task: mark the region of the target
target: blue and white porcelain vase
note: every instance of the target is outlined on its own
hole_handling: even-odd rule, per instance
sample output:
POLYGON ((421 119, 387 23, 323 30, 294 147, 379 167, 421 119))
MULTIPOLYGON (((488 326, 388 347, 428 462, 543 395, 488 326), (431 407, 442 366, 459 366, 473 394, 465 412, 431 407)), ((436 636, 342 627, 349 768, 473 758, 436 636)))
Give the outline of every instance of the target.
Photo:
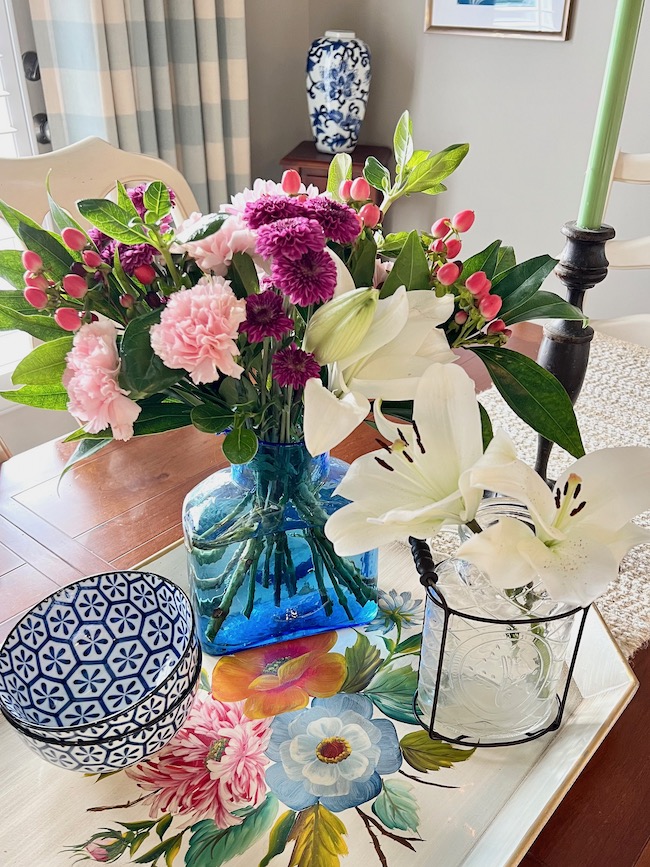
POLYGON ((367 103, 371 77, 371 56, 368 46, 352 32, 330 30, 312 43, 307 58, 307 95, 310 120, 317 150, 329 154, 352 152, 357 142, 367 103))

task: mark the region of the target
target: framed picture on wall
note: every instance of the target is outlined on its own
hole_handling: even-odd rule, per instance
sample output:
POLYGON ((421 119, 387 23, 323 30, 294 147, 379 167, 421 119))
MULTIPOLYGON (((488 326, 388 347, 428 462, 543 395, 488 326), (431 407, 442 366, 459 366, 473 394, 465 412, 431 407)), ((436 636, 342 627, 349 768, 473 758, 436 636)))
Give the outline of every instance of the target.
POLYGON ((567 36, 571 0, 426 0, 425 30, 429 32, 444 32, 469 35, 509 36, 523 38, 542 38, 565 40, 567 36))

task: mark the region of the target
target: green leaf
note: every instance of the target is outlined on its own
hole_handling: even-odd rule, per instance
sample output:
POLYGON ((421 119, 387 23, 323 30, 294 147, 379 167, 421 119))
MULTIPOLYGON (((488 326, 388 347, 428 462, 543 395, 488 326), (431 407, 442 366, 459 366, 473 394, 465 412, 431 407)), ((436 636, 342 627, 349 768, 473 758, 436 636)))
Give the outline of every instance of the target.
POLYGON ((390 272, 382 287, 380 294, 381 298, 389 297, 403 284, 407 290, 416 290, 429 289, 429 270, 428 263, 419 238, 418 232, 414 229, 409 235, 390 272))
POLYGON ((269 834, 269 843, 267 852, 263 859, 259 862, 259 867, 267 867, 271 860, 285 850, 288 840, 298 814, 292 810, 288 810, 277 819, 269 834))
POLYGON ((27 248, 39 254, 42 258, 45 270, 53 275, 55 280, 59 280, 69 273, 74 260, 67 248, 62 243, 58 235, 49 232, 39 227, 34 228, 30 225, 21 222, 18 227, 18 234, 27 248))
POLYGON ((406 167, 407 170, 411 170, 431 156, 431 152, 426 150, 414 150, 412 155, 407 162, 406 167))
POLYGON ((347 675, 340 691, 347 693, 356 693, 366 688, 383 662, 378 648, 371 643, 365 634, 357 633, 355 644, 345 649, 345 657, 347 669, 347 675))
MULTIPOLYGON (((79 444, 71 456, 66 463, 59 477, 58 485, 71 468, 81 461, 96 453, 106 446, 113 442, 112 438, 104 438, 102 439, 83 439, 79 444)), ((69 436, 65 441, 69 441, 69 436)))
POLYGON ((439 192, 434 188, 458 167, 469 151, 469 144, 452 145, 440 152, 428 157, 414 167, 407 177, 404 188, 404 193, 408 195, 417 192, 439 192))
POLYGON ((528 300, 540 287, 557 263, 556 259, 546 254, 521 263, 500 274, 493 282, 493 293, 500 296, 503 300, 500 316, 528 300))
MULTIPOLYGON (((0 277, 20 292, 21 298, 25 285, 23 276, 25 269, 22 263, 22 254, 20 250, 0 250, 0 277)), ((28 306, 23 297, 24 303, 28 306)))
POLYGON ((390 233, 381 241, 378 247, 379 252, 388 257, 396 256, 402 249, 409 235, 407 232, 400 232, 396 233, 390 233))
POLYGON ((463 264, 462 277, 464 283, 469 276, 479 271, 484 271, 488 279, 492 280, 498 263, 499 252, 501 247, 501 240, 496 240, 484 250, 467 259, 463 264))
POLYGON ((67 409, 68 397, 66 390, 62 385, 26 385, 19 389, 10 391, 0 391, 0 397, 12 402, 35 407, 63 411, 67 409))
POLYGON ((134 436, 143 436, 162 432, 187 426, 191 424, 191 407, 176 403, 159 403, 161 404, 143 406, 140 415, 134 424, 134 436))
POLYGON ((200 432, 217 434, 222 432, 233 425, 234 421, 234 413, 227 409, 219 407, 213 404, 204 404, 199 406, 194 407, 191 412, 191 422, 200 432))
POLYGON ((400 179, 406 166, 413 155, 412 122, 408 110, 405 110, 399 119, 395 129, 393 141, 393 148, 396 164, 397 179, 400 179))
POLYGON ((419 805, 413 794, 414 787, 409 783, 400 779, 382 778, 382 791, 371 806, 372 811, 389 829, 418 832, 419 824, 419 805))
POLYGON ((128 225, 132 219, 129 213, 114 202, 104 199, 87 199, 78 201, 77 206, 81 214, 98 229, 121 243, 130 244, 151 243, 151 239, 141 227, 128 225))
POLYGON ((363 171, 363 175, 370 185, 375 188, 386 193, 390 190, 391 184, 390 171, 373 156, 369 156, 366 160, 363 171))
POLYGON ((554 442, 578 459, 585 453, 572 404, 564 388, 556 378, 530 358, 512 350, 486 346, 482 347, 472 347, 472 351, 481 359, 486 366, 494 384, 506 402, 523 421, 544 437, 554 442))
POLYGON ((421 648, 422 638, 422 633, 415 633, 399 643, 395 648, 395 655, 415 654, 419 654, 421 648))
POLYGON ((339 192, 340 185, 344 180, 351 179, 352 175, 352 157, 348 154, 341 153, 334 156, 330 163, 328 172, 327 185, 327 191, 332 195, 335 200, 340 201, 339 192))
POLYGON ((36 229, 43 229, 39 224, 26 215, 15 209, 5 202, 0 199, 0 213, 16 236, 20 238, 18 230, 20 224, 22 223, 36 229))
POLYGON ((38 310, 30 305, 25 299, 22 290, 4 290, 0 289, 0 308, 8 308, 16 312, 21 313, 26 316, 32 316, 39 315, 38 310))
POLYGON ((85 230, 79 224, 69 213, 69 212, 58 205, 51 195, 50 183, 51 171, 47 173, 46 182, 46 188, 49 208, 53 223, 60 232, 69 227, 74 228, 86 234, 85 230))
POLYGON ((211 686, 209 678, 206 669, 202 667, 200 677, 200 688, 205 691, 211 691, 211 686))
POLYGON ((259 280, 254 262, 249 254, 241 252, 236 252, 232 258, 232 263, 229 270, 229 276, 231 280, 233 290, 238 298, 244 298, 248 295, 259 293, 259 280))
POLYGON ((507 312, 498 314, 508 326, 518 322, 544 318, 578 320, 587 321, 583 311, 567 302, 555 293, 539 290, 531 297, 518 306, 513 307, 507 312))
POLYGON ((227 213, 212 213, 204 215, 197 223, 190 226, 183 232, 176 235, 176 241, 182 244, 201 240, 214 234, 218 231, 229 216, 227 213))
POLYGON ((0 306, 0 331, 17 329, 23 331, 40 340, 47 341, 57 339, 68 334, 58 326, 52 317, 44 315, 35 315, 25 314, 11 308, 0 306))
POLYGON ((158 309, 131 320, 125 329, 120 348, 121 364, 119 379, 120 385, 128 391, 132 400, 139 400, 153 394, 158 393, 175 384, 185 375, 185 371, 172 369, 166 366, 153 350, 150 340, 150 328, 159 322, 161 313, 158 309))
POLYGON ((412 422, 413 414, 413 400, 408 400, 404 401, 382 401, 381 405, 382 411, 385 415, 394 417, 408 422, 412 422))
POLYGON ((356 287, 365 287, 372 286, 377 248, 373 238, 363 234, 359 241, 347 264, 354 281, 356 287))
POLYGON ((498 275, 512 268, 516 265, 516 260, 514 250, 512 246, 503 246, 499 248, 497 264, 495 270, 495 275, 498 275))
POLYGON ((273 794, 268 793, 262 805, 246 815, 242 824, 219 830, 211 819, 202 820, 192 826, 192 835, 189 842, 189 848, 185 857, 185 867, 218 867, 233 858, 244 853, 271 827, 278 810, 278 802, 273 794))
POLYGON ((474 753, 476 748, 470 749, 458 748, 439 740, 432 740, 426 731, 416 731, 408 734, 401 738, 400 744, 405 759, 413 768, 423 773, 452 767, 455 763, 468 760, 474 753))
POLYGON ((240 427, 227 434, 222 444, 222 450, 224 455, 231 464, 242 464, 252 460, 257 451, 258 445, 258 441, 253 431, 246 428, 240 427))
POLYGON ((483 447, 484 452, 493 438, 493 427, 487 411, 483 405, 479 401, 479 406, 481 422, 481 427, 483 447))
POLYGON ((60 385, 62 377, 66 364, 66 356, 72 347, 73 337, 69 335, 40 345, 20 361, 13 373, 12 382, 17 385, 50 385, 55 384, 60 385))
POLYGON ((418 720, 413 711, 413 699, 417 686, 417 672, 408 665, 393 667, 380 671, 364 692, 386 716, 399 721, 418 725, 418 720))
POLYGON ((118 206, 122 209, 129 215, 129 219, 137 218, 140 216, 127 191, 125 185, 119 181, 116 181, 117 201, 118 206))
POLYGON ((143 198, 143 203, 146 210, 160 219, 169 213, 171 209, 171 201, 168 188, 162 181, 153 181, 146 187, 143 198))
POLYGON ((347 832, 344 823, 321 804, 317 804, 299 812, 289 836, 289 840, 296 840, 289 867, 340 867, 339 856, 348 854, 348 848, 342 836, 347 832))
POLYGON ((173 820, 172 814, 166 814, 157 822, 155 831, 161 840, 171 824, 173 820))

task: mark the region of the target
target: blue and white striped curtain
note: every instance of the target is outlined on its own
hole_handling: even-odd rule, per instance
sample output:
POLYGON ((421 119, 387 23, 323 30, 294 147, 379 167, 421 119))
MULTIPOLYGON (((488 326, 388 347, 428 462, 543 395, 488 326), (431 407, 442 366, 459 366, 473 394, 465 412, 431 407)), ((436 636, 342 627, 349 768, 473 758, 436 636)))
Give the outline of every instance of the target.
POLYGON ((250 181, 250 150, 244 0, 29 0, 53 146, 58 148, 94 134, 125 150, 157 156, 178 167, 193 189, 202 211, 213 210, 250 181))

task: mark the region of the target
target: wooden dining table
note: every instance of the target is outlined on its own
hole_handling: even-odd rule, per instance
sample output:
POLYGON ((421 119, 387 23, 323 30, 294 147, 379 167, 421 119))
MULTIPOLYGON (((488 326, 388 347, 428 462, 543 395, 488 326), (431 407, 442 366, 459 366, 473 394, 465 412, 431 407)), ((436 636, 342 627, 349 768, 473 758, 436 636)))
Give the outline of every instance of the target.
MULTIPOLYGON (((0 642, 27 609, 60 586, 110 568, 131 568, 179 539, 181 507, 185 494, 211 472, 225 464, 217 437, 188 428, 110 445, 59 478, 74 446, 55 440, 12 457, 0 466, 0 642)), ((521 863, 531 867, 646 867, 650 864, 650 741, 646 731, 650 716, 650 648, 638 652, 630 663, 640 683, 640 690, 548 821, 521 863)), ((375 447, 375 432, 364 424, 333 453, 347 461, 375 447)), ((511 346, 534 357, 542 331, 533 325, 518 328, 511 346)), ((475 381, 479 391, 489 386, 488 377, 478 360, 468 353, 458 359, 475 381)))

